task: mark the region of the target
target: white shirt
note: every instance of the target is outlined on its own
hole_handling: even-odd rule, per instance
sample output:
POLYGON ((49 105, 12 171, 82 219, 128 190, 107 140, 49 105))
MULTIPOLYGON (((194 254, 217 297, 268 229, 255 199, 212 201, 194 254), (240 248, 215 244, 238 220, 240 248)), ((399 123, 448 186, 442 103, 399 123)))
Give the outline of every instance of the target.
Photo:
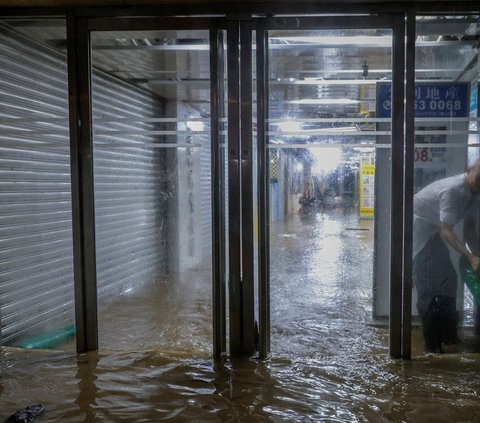
POLYGON ((433 235, 440 231, 442 223, 453 226, 459 222, 466 216, 470 214, 480 206, 479 199, 480 195, 472 195, 466 179, 466 173, 445 178, 434 182, 419 191, 414 197, 413 245, 413 258, 417 255, 433 235))

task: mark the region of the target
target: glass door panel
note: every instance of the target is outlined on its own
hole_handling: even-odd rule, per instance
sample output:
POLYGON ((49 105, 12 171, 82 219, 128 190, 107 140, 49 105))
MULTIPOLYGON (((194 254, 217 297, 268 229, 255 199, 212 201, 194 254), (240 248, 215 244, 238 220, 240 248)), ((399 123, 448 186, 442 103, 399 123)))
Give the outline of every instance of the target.
POLYGON ((384 350, 388 348, 389 296, 390 274, 391 164, 392 139, 390 105, 392 70, 392 29, 371 28, 365 29, 268 30, 268 63, 269 99, 267 137, 269 168, 268 178, 270 219, 271 350, 280 354, 355 354, 367 349, 384 350))
POLYGON ((212 193, 210 110, 210 36, 208 30, 185 30, 181 31, 149 31, 95 32, 91 33, 96 251, 99 312, 99 346, 107 348, 159 348, 165 351, 188 352, 211 354, 212 334, 212 193))
POLYGON ((459 182, 457 190, 463 187, 469 201, 471 196, 464 173, 469 166, 473 165, 479 156, 478 109, 478 82, 479 62, 477 38, 480 32, 478 26, 479 15, 462 14, 457 16, 418 16, 416 22, 415 67, 415 137, 413 190, 414 194, 413 245, 412 338, 412 354, 417 355, 426 352, 478 352, 479 298, 475 299, 465 282, 465 272, 470 265, 463 261, 460 254, 445 237, 440 238, 440 224, 444 223, 451 227, 460 244, 468 248, 476 256, 480 255, 479 240, 479 209, 470 207, 471 215, 463 212, 465 197, 459 198, 447 207, 453 207, 458 215, 452 220, 443 212, 455 181, 459 182), (442 193, 438 202, 432 202, 428 192, 442 193), (428 204, 428 216, 425 208, 423 204, 428 204))

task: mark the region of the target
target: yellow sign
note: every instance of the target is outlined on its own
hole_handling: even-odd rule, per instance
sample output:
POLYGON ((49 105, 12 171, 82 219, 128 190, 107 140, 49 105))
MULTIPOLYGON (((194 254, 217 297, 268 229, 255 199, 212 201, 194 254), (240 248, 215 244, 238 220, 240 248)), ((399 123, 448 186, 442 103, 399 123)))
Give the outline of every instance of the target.
POLYGON ((373 164, 361 163, 360 166, 360 182, 359 186, 360 192, 360 217, 364 217, 366 218, 374 216, 375 183, 375 167, 373 164))

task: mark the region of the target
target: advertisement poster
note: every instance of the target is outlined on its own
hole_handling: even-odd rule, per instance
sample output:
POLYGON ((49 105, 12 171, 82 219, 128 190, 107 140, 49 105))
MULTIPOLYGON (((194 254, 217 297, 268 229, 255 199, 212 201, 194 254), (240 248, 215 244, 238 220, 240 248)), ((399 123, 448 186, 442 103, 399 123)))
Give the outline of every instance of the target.
MULTIPOLYGON (((447 126, 436 123, 434 119, 447 118, 463 118, 469 116, 469 110, 471 106, 470 89, 469 83, 419 83, 415 83, 415 118, 432 118, 431 123, 424 122, 420 125, 415 125, 415 144, 420 146, 415 148, 414 192, 418 191, 433 181, 447 176, 446 172, 450 151, 440 145, 447 143, 447 126), (430 143, 433 147, 427 147, 430 143)), ((377 87, 377 116, 383 118, 391 117, 391 84, 379 83, 377 87)))
POLYGON ((361 163, 360 166, 360 218, 370 218, 374 216, 375 185, 375 165, 366 163, 361 163))
MULTIPOLYGON (((460 117, 467 117, 469 113, 469 83, 415 83, 415 117, 430 117, 434 118, 447 117, 451 118, 460 117)), ((377 117, 382 118, 386 118, 391 117, 391 83, 377 83, 377 117)))

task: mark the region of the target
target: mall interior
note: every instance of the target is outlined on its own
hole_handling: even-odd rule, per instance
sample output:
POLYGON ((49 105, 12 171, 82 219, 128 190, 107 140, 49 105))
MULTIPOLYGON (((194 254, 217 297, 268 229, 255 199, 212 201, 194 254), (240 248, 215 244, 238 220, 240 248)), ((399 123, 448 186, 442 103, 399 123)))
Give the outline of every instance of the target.
MULTIPOLYGON (((454 306, 458 343, 443 342, 440 352, 427 349, 414 268, 414 245, 421 235, 414 225, 414 195, 436 181, 464 174, 480 155, 479 103, 480 99, 480 6, 477 1, 365 2, 359 0, 286 2, 190 1, 0 0, 0 419, 30 411, 37 421, 88 422, 146 421, 213 422, 480 422, 480 281, 453 245, 446 243, 456 282, 454 306)), ((480 208, 459 221, 452 227, 460 243, 474 255, 480 252, 480 208)))

